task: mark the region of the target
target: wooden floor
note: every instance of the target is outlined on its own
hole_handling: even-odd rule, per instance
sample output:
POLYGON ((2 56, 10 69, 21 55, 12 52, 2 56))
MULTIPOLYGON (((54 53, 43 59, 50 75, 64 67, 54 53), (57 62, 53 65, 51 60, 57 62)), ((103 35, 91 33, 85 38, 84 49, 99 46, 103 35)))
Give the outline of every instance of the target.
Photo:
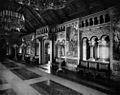
POLYGON ((107 94, 102 92, 83 85, 60 77, 49 73, 44 72, 44 71, 37 67, 29 67, 24 65, 20 63, 15 62, 11 60, 7 60, 4 62, 0 62, 0 95, 109 95, 107 94))

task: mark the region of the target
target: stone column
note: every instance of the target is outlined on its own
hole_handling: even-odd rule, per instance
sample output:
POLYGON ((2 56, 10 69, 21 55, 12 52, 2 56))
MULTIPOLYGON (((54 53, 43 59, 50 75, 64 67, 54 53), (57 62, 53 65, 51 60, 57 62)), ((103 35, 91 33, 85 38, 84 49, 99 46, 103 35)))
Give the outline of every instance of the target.
POLYGON ((42 38, 38 38, 39 48, 39 64, 42 64, 42 38))
POLYGON ((89 41, 90 51, 90 56, 89 60, 91 61, 95 61, 94 54, 94 50, 95 42, 91 41, 89 41))
POLYGON ((83 50, 83 53, 82 51, 83 56, 83 60, 87 60, 87 42, 86 44, 87 40, 83 40, 83 48, 82 46, 83 50))

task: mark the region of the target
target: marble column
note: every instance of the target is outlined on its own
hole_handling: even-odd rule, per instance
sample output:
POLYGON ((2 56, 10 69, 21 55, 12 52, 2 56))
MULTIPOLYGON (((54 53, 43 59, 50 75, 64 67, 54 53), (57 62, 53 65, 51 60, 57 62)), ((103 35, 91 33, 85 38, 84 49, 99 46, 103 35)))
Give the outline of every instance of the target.
POLYGON ((89 41, 90 51, 90 56, 89 60, 91 61, 95 61, 94 54, 94 50, 95 42, 93 41, 89 41))
POLYGON ((83 41, 83 60, 87 60, 87 40, 85 38, 83 41))

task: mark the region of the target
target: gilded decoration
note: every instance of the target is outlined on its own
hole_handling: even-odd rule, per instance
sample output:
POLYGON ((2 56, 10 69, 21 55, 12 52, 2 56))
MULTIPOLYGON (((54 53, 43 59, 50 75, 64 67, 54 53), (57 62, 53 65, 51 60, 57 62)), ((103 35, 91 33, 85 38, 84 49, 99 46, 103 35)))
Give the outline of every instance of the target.
POLYGON ((78 28, 77 30, 74 26, 70 26, 66 28, 66 55, 69 57, 78 57, 78 28))

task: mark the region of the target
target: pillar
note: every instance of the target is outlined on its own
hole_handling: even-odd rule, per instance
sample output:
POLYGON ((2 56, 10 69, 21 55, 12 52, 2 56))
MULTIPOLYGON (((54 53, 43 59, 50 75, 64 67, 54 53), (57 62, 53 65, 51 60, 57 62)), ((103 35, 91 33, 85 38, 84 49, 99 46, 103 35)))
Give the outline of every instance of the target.
POLYGON ((95 42, 93 41, 89 41, 90 51, 90 56, 89 60, 91 61, 95 61, 94 54, 94 50, 95 42))
POLYGON ((40 38, 38 39, 39 47, 39 64, 42 64, 42 38, 40 38))

